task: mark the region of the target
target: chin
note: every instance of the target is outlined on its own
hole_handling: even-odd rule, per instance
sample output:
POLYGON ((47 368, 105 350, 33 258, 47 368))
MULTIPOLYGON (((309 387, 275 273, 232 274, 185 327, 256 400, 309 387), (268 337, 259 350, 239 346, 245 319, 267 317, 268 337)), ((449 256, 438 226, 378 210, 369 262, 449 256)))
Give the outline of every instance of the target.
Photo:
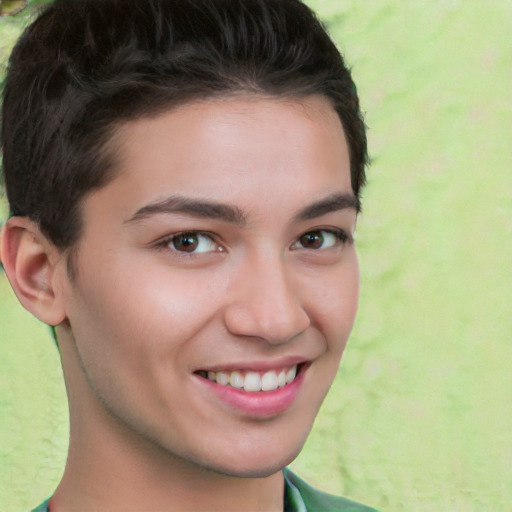
POLYGON ((216 464, 204 465, 205 468, 216 473, 231 477, 240 478, 265 478, 273 475, 281 471, 297 457, 298 453, 293 456, 279 460, 270 460, 266 463, 261 462, 249 464, 223 465, 216 464))
POLYGON ((280 471, 292 462, 301 451, 304 441, 297 446, 283 453, 283 450, 263 450, 255 449, 251 452, 244 454, 237 453, 233 450, 232 457, 223 460, 220 456, 217 460, 212 460, 211 458, 192 461, 207 470, 230 477, 247 478, 263 478, 271 476, 280 471))

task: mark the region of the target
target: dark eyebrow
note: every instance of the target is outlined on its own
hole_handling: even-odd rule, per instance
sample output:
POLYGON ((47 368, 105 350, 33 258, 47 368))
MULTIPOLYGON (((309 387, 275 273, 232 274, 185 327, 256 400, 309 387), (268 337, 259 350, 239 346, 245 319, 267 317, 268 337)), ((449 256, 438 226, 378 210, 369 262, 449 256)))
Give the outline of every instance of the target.
POLYGON ((349 208, 354 209, 356 213, 360 212, 361 207, 359 199, 355 195, 348 193, 342 194, 333 194, 310 205, 309 205, 299 212, 295 217, 295 222, 309 220, 337 211, 349 208))
POLYGON ((130 223, 140 221, 152 215, 159 214, 164 214, 183 213, 194 217, 203 218, 216 219, 243 226, 246 222, 245 214, 235 206, 215 202, 207 200, 198 200, 181 196, 172 196, 167 198, 147 205, 141 208, 129 219, 124 223, 130 223))
MULTIPOLYGON (((239 225, 246 225, 246 217, 242 210, 235 206, 207 200, 189 198, 175 195, 147 205, 141 208, 129 219, 124 224, 141 221, 153 215, 160 214, 166 214, 181 213, 193 216, 193 217, 215 219, 239 225)), ((294 222, 309 220, 333 212, 348 208, 355 209, 358 213, 360 209, 360 203, 358 198, 352 194, 333 194, 310 205, 301 210, 294 218, 294 222)))

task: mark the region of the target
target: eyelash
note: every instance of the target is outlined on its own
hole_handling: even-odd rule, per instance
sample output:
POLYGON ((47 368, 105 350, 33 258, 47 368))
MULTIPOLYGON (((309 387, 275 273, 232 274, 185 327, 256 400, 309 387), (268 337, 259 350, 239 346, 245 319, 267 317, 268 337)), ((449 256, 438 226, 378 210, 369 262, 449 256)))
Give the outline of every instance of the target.
MULTIPOLYGON (((292 246, 292 247, 296 244, 300 243, 300 240, 309 235, 318 234, 318 233, 331 235, 335 237, 338 243, 335 245, 341 245, 343 246, 350 243, 353 243, 353 237, 345 231, 341 229, 333 228, 318 228, 306 232, 298 238, 296 242, 292 246)), ((328 249, 322 247, 317 249, 309 249, 313 250, 328 249)), ((302 247, 307 250, 309 248, 302 247)))
MULTIPOLYGON (((202 254, 213 252, 224 252, 224 249, 216 242, 216 238, 212 233, 201 231, 194 231, 192 230, 175 233, 158 240, 154 245, 155 248, 160 249, 169 249, 170 244, 180 237, 190 236, 195 237, 200 236, 208 238, 219 248, 215 251, 207 251, 198 253, 194 252, 181 251, 175 248, 171 251, 183 257, 193 257, 202 254)), ((300 243, 301 239, 309 235, 320 233, 324 233, 334 236, 339 244, 343 246, 354 242, 353 237, 345 231, 341 229, 331 228, 319 228, 317 229, 309 230, 298 237, 296 241, 291 245, 293 251, 293 245, 300 243)), ((302 247, 302 249, 315 251, 323 248, 321 247, 317 249, 312 248, 302 247)))
MULTIPOLYGON (((171 244, 180 237, 184 237, 188 236, 193 237, 201 236, 210 239, 213 244, 217 245, 218 250, 214 251, 207 251, 210 252, 224 252, 224 249, 217 243, 214 235, 208 232, 190 230, 192 231, 184 231, 172 234, 161 239, 156 242, 154 246, 158 249, 168 249, 171 244)), ((191 257, 196 256, 199 254, 203 254, 205 253, 200 253, 181 251, 175 248, 171 251, 183 257, 191 257)))

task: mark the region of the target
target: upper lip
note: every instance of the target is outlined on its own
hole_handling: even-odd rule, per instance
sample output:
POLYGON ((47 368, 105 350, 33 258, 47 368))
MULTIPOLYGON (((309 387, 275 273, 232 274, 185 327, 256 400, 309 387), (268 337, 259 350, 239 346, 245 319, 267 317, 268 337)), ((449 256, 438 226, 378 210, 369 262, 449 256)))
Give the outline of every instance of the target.
POLYGON ((196 368, 195 371, 231 371, 242 370, 263 372, 265 371, 281 369, 309 362, 309 359, 299 356, 290 356, 273 360, 260 360, 220 363, 196 368))

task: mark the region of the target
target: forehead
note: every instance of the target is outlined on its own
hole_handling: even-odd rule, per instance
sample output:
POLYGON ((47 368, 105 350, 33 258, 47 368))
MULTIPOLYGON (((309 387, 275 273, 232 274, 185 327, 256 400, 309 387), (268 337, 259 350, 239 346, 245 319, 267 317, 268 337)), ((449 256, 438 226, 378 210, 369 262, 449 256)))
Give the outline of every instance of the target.
POLYGON ((109 196, 112 202, 120 200, 124 215, 128 217, 146 204, 177 194, 233 203, 246 202, 249 208, 256 204, 269 207, 285 203, 288 198, 300 203, 312 194, 322 197, 339 191, 345 193, 351 192, 349 155, 342 126, 337 114, 327 99, 317 96, 299 99, 245 96, 193 102, 151 118, 143 118, 125 123, 117 131, 113 140, 117 163, 118 173, 117 178, 92 196, 109 196), (289 195, 293 188, 294 196, 289 195))

